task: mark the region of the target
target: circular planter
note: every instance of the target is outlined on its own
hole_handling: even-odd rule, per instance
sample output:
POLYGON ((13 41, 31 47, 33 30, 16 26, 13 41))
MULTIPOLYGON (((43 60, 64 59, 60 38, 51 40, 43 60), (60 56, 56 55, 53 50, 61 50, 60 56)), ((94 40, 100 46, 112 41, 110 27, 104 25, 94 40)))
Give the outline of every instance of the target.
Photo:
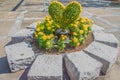
MULTIPOLYGON (((94 40, 93 41, 88 47, 81 51, 73 52, 69 54, 63 53, 65 54, 55 55, 38 55, 37 53, 37 57, 33 64, 28 73, 28 79, 33 80, 37 79, 36 78, 41 80, 45 79, 45 80, 49 79, 50 80, 62 80, 65 78, 67 78, 67 80, 80 80, 86 79, 87 80, 92 79, 92 80, 98 77, 102 72, 102 74, 106 74, 107 72, 115 62, 117 57, 118 51, 118 40, 112 34, 108 33, 104 33, 104 28, 98 26, 94 24, 92 28, 94 40), (68 74, 68 77, 65 75, 68 74), (69 76, 69 79, 68 78, 69 76)), ((28 26, 28 29, 36 30, 35 29, 35 23, 28 26)), ((24 37, 26 36, 21 35, 24 37)), ((19 35, 18 38, 20 37, 19 35)))

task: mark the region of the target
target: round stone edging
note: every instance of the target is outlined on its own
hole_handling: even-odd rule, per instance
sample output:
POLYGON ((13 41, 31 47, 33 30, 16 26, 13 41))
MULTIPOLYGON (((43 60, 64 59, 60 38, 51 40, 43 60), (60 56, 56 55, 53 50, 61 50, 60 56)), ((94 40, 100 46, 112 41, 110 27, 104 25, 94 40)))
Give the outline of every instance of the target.
MULTIPOLYGON (((94 24, 92 28, 94 39, 94 41, 86 48, 82 51, 75 52, 68 54, 63 55, 63 54, 57 56, 62 56, 63 56, 63 59, 64 63, 65 61, 65 66, 68 74, 71 80, 73 80, 92 79, 92 80, 96 78, 97 77, 99 77, 100 73, 106 74, 107 72, 115 62, 117 58, 118 50, 118 41, 114 36, 113 34, 105 33, 103 32, 104 30, 105 29, 94 24)), ((24 38, 28 36, 28 34, 29 34, 29 37, 33 31, 34 29, 35 31, 35 23, 34 23, 27 27, 28 29, 26 29, 29 33, 24 33, 23 34, 21 38, 20 35, 22 34, 17 34, 17 37, 15 36, 12 37, 13 41, 13 43, 15 39, 17 43, 18 38, 19 40, 24 38), (33 29, 32 30, 32 32, 29 31, 29 29, 33 29)), ((37 76, 33 74, 32 76, 31 73, 36 71, 32 70, 34 68, 31 68, 28 74, 28 79, 30 79, 34 80, 37 76)), ((59 79, 63 80, 62 79, 63 75, 62 73, 59 73, 59 79)), ((46 75, 45 76, 41 75, 38 76, 44 76, 40 79, 48 79, 45 77, 50 77, 46 75)), ((39 66, 35 66, 39 69, 41 69, 46 66, 39 68, 39 66)), ((36 65, 36 59, 35 61, 32 66, 36 65)), ((63 66, 61 62, 59 62, 60 64, 60 66, 63 66)), ((58 59, 62 61, 62 57, 58 59)), ((58 71, 59 69, 60 71, 62 67, 59 67, 58 71)), ((45 56, 43 55, 37 55, 40 56, 45 56)), ((57 78, 53 76, 56 80, 57 78)), ((53 58, 48 58, 51 59, 53 58)), ((51 80, 53 79, 52 77, 51 80)), ((50 56, 49 54, 48 56, 50 56)), ((53 54, 52 56, 54 56, 53 54)), ((38 61, 40 61, 39 59, 38 61)), ((18 70, 20 70, 19 68, 18 70)), ((57 61, 57 58, 56 59, 57 61)), ((47 68, 46 69, 47 71, 47 68)), ((49 74, 49 71, 48 72, 49 74)))

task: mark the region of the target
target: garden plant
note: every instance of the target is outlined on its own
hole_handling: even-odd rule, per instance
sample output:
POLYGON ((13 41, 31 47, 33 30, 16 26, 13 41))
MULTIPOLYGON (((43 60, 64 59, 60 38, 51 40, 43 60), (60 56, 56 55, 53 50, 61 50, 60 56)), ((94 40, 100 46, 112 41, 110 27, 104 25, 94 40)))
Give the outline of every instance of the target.
POLYGON ((60 2, 56 1, 52 1, 49 6, 48 11, 49 12, 49 16, 47 16, 42 20, 44 21, 38 21, 36 24, 36 30, 34 34, 34 36, 37 41, 39 45, 39 47, 44 48, 47 50, 50 50, 54 48, 56 48, 60 51, 65 49, 64 48, 68 46, 75 47, 81 46, 81 43, 82 45, 90 32, 91 34, 91 27, 93 23, 91 19, 85 18, 81 16, 80 15, 82 11, 82 6, 77 1, 73 1, 67 4, 67 6, 65 6, 60 2))

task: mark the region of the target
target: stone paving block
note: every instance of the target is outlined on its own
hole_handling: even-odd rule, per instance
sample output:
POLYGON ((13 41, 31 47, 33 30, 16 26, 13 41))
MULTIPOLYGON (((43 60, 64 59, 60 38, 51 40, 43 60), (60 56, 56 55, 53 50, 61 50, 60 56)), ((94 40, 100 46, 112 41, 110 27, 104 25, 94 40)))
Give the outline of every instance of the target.
POLYGON ((86 52, 92 57, 96 59, 102 63, 103 63, 102 73, 103 71, 104 75, 108 70, 110 67, 111 69, 111 67, 115 62, 117 58, 118 52, 118 48, 116 48, 100 43, 95 41, 91 43, 84 51, 86 52))
POLYGON ((75 52, 68 54, 64 57, 66 69, 67 69, 67 72, 70 78, 70 80, 92 80, 99 76, 101 68, 102 68, 102 64, 88 55, 86 54, 82 51, 81 52, 79 51, 80 52, 75 52))
POLYGON ((22 42, 25 38, 32 38, 33 36, 34 30, 32 29, 23 29, 19 31, 13 35, 12 36, 12 43, 22 42))
MULTIPOLYGON (((120 16, 103 16, 102 18, 108 21, 109 21, 109 23, 113 24, 112 23, 116 25, 117 26, 115 27, 120 26, 120 21, 119 23, 120 19, 120 16)), ((120 15, 120 13, 116 14, 119 15, 120 15)), ((112 26, 113 25, 111 25, 111 26, 112 26)))
POLYGON ((28 78, 28 80, 62 80, 63 77, 62 70, 63 72, 62 67, 62 56, 60 55, 39 55, 36 59, 32 66, 31 67, 27 76, 28 78))
POLYGON ((36 29, 36 23, 35 22, 33 23, 26 27, 29 29, 36 29))
MULTIPOLYGON (((40 6, 35 7, 37 6, 28 6, 30 7, 26 7, 32 9, 27 11, 34 11, 36 12, 28 12, 25 14, 25 18, 43 18, 47 15, 49 14, 46 12, 39 12, 41 11, 39 10, 43 11, 42 10, 40 7, 40 6), (36 11, 33 9, 33 7, 38 8, 39 8, 38 11, 36 11)), ((44 9, 44 8, 43 7, 43 9, 44 9)))
POLYGON ((113 34, 101 32, 93 32, 94 38, 94 40, 108 45, 114 47, 118 47, 118 43, 120 43, 118 41, 113 34))
POLYGON ((97 32, 95 31, 99 32, 104 30, 105 29, 95 24, 93 24, 92 29, 93 32, 97 32))
POLYGON ((0 14, 0 19, 16 19, 20 12, 8 12, 4 11, 6 12, 1 11, 0 14))
POLYGON ((34 53, 32 49, 29 45, 30 44, 24 43, 26 42, 22 42, 20 43, 14 44, 6 46, 5 45, 5 50, 6 52, 9 65, 11 71, 13 72, 23 69, 27 68, 31 63, 34 59, 35 58, 34 53))
MULTIPOLYGON (((12 26, 15 22, 15 20, 9 20, 11 21, 7 20, 3 21, 5 20, 1 21, 0 22, 0 35, 4 36, 8 35, 9 31, 11 30, 12 26)), ((0 19, 1 19, 1 18, 0 17, 0 19)))

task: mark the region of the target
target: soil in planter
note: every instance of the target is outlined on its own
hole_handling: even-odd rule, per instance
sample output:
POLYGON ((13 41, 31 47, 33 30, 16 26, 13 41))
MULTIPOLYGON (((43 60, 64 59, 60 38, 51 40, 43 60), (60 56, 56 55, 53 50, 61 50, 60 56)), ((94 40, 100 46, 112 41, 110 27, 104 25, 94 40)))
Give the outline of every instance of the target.
POLYGON ((65 53, 69 53, 83 50, 84 49, 88 46, 89 46, 90 42, 91 44, 93 40, 93 36, 92 33, 90 33, 85 40, 85 43, 84 43, 77 47, 73 47, 67 46, 64 50, 60 51, 59 52, 57 48, 50 49, 52 50, 47 51, 43 48, 39 48, 38 43, 35 41, 34 41, 30 44, 32 44, 32 47, 34 52, 40 54, 38 53, 43 54, 47 54, 56 55, 65 53))

